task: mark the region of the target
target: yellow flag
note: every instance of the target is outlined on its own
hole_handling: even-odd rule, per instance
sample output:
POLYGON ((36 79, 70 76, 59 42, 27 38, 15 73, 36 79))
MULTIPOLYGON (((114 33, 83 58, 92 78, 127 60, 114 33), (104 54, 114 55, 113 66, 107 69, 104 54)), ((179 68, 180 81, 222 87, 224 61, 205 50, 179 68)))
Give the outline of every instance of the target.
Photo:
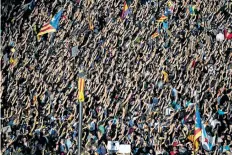
POLYGON ((83 78, 79 78, 78 85, 78 99, 80 102, 84 102, 84 86, 85 82, 83 78))

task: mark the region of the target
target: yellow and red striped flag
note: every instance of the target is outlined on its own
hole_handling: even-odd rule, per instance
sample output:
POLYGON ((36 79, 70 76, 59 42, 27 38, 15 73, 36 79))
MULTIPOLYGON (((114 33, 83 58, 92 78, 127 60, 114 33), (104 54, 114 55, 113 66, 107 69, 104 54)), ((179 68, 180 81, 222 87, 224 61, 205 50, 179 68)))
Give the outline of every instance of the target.
POLYGON ((156 32, 152 34, 152 37, 153 39, 159 36, 159 34, 160 33, 156 32))
POLYGON ((162 22, 168 18, 169 17, 167 17, 164 15, 163 15, 160 17, 161 18, 156 21, 161 22, 162 22))
POLYGON ((84 86, 85 82, 83 78, 79 78, 78 85, 78 98, 79 102, 84 102, 84 86))
POLYGON ((199 142, 198 141, 194 141, 194 135, 189 135, 188 138, 192 143, 193 141, 193 143, 195 150, 194 151, 199 149, 199 142))
POLYGON ((52 19, 51 21, 43 26, 37 36, 37 39, 40 40, 41 36, 47 33, 56 32, 58 28, 59 22, 60 19, 63 12, 63 9, 61 9, 52 19))

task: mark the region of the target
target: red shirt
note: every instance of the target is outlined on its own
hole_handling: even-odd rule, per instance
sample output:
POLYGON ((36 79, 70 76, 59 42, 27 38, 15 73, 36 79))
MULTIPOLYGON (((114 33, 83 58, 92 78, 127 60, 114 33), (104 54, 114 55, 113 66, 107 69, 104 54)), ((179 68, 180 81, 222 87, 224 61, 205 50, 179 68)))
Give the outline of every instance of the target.
POLYGON ((171 155, 175 155, 178 154, 178 151, 171 151, 170 153, 171 155))
POLYGON ((227 40, 228 40, 232 39, 232 33, 228 33, 228 31, 226 30, 224 30, 224 35, 227 40))

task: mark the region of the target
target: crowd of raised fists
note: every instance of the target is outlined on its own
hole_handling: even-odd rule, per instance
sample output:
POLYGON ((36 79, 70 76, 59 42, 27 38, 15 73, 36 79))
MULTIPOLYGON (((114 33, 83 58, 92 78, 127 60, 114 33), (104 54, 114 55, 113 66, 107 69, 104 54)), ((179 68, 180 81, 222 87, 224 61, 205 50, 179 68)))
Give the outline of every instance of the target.
POLYGON ((83 122, 82 149, 84 154, 95 154, 104 155, 110 153, 107 147, 107 141, 118 141, 122 144, 131 144, 132 155, 179 154, 228 154, 232 154, 232 40, 232 6, 230 1, 226 0, 217 1, 171 0, 172 10, 167 14, 166 10, 170 7, 167 0, 127 0, 126 2, 130 10, 129 14, 122 18, 124 1, 120 0, 47 0, 35 1, 33 8, 27 6, 28 1, 12 1, 2 1, 1 10, 1 125, 1 150, 3 154, 43 155, 62 154, 77 154, 78 142, 78 127, 79 109, 77 97, 78 91, 78 75, 80 67, 84 68, 86 74, 85 85, 85 98, 83 110, 83 122), (199 148, 196 148, 195 142, 190 137, 194 135, 196 115, 196 106, 199 110, 202 124, 210 137, 215 137, 211 148, 207 151, 199 137, 199 148), (39 40, 37 35, 43 25, 47 23, 60 9, 64 9, 57 32, 46 34, 39 40), (168 18, 163 21, 158 21, 163 14, 168 18), (73 56, 73 46, 77 55, 73 56), (158 36, 153 36, 156 31, 158 36))

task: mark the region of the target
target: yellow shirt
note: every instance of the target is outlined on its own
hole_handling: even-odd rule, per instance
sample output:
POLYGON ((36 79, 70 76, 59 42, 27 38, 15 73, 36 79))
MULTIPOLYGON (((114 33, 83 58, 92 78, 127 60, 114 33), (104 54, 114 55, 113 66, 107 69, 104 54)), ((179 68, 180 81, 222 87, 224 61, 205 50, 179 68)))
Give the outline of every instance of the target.
POLYGON ((164 78, 164 82, 168 82, 169 80, 168 81, 168 76, 167 72, 163 71, 161 73, 163 74, 164 78))

